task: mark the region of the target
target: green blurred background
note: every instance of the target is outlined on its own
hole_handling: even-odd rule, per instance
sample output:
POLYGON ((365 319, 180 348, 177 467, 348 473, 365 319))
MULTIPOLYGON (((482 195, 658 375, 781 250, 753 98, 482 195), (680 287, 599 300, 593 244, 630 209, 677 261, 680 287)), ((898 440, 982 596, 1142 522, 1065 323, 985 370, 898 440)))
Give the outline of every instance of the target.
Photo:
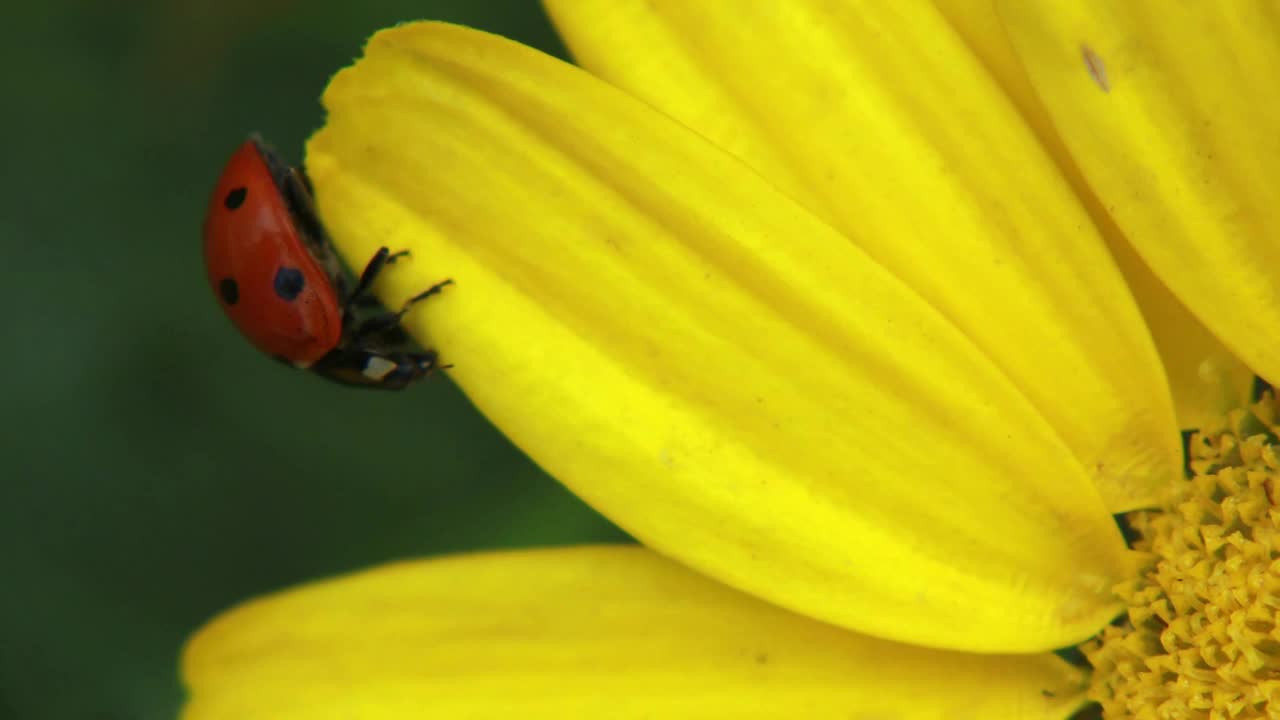
POLYGON ((564 51, 537 3, 527 0, 436 0, 310 3, 261 0, 114 2, 9 3, 0 51, 5 155, 0 174, 4 293, 9 299, 0 513, 0 717, 126 720, 174 717, 182 698, 175 662, 184 638, 211 615, 254 594, 396 558, 489 548, 621 539, 623 535, 549 479, 487 423, 444 378, 397 394, 349 390, 288 369, 254 353, 221 314, 206 285, 200 258, 200 227, 208 193, 226 157, 251 130, 259 131, 289 157, 299 159, 304 138, 324 121, 318 98, 329 76, 358 56, 364 39, 377 29, 412 19, 444 19, 496 32, 564 57, 564 51))

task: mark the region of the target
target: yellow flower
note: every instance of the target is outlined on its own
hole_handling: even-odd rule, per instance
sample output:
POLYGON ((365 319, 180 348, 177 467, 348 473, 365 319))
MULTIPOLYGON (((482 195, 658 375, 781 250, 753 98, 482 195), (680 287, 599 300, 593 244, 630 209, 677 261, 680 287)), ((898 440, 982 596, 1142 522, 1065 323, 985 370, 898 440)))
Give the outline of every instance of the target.
POLYGON ((1271 482, 1266 410, 1195 439, 1197 482, 1184 482, 1179 427, 1200 427, 1246 400, 1251 373, 1280 379, 1280 183, 1280 47, 1271 3, 922 3, 797 1, 557 0, 550 11, 584 71, 479 31, 417 23, 382 32, 325 93, 328 119, 307 150, 320 210, 347 259, 367 258, 381 244, 414 251, 383 286, 391 305, 447 274, 457 288, 408 316, 414 334, 456 366, 451 374, 481 410, 537 462, 651 548, 601 547, 488 554, 400 564, 254 601, 217 619, 192 640, 184 661, 189 718, 1066 718, 1090 695, 1114 718, 1264 717, 1277 670, 1271 482), (1097 634, 1127 608, 1129 619, 1085 647, 1098 669, 1092 675, 1051 653, 1097 634), (1142 553, 1129 550, 1111 515, 1149 508, 1132 516, 1142 553), (1202 609, 1201 594, 1242 605, 1202 609))

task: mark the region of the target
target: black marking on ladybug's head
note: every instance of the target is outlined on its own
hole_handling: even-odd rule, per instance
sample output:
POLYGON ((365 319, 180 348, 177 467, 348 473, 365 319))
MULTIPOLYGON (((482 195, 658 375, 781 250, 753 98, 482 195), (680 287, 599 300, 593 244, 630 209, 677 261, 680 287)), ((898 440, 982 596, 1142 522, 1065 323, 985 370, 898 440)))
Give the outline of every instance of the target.
POLYGON ((287 301, 293 301, 305 286, 305 279, 302 272, 298 268, 282 266, 277 271, 274 277, 273 285, 275 293, 281 298, 287 301))
POLYGON ((237 187, 228 192, 224 199, 224 204, 227 209, 232 210, 238 209, 243 203, 247 195, 247 187, 237 187))
POLYGON ((232 277, 225 277, 219 283, 218 288, 220 296, 227 305, 234 305, 238 302, 239 296, 238 284, 232 277))

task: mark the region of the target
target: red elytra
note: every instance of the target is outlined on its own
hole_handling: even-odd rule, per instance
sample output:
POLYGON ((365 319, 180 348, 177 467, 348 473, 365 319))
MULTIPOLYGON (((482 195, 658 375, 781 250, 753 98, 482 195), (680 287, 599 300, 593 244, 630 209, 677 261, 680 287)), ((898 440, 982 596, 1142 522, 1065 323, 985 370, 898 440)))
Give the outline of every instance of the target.
POLYGON ((342 313, 332 275, 303 244, 303 236, 286 201, 284 188, 293 178, 275 176, 262 147, 252 138, 237 149, 227 164, 210 199, 204 229, 204 255, 210 285, 221 299, 224 310, 244 335, 260 350, 301 367, 309 367, 338 345, 342 335, 342 313), (299 291, 290 298, 289 294, 300 285, 299 291))
POLYGON ((452 281, 446 280, 411 298, 398 313, 360 314, 371 302, 367 294, 374 279, 386 265, 407 254, 380 249, 365 268, 354 290, 348 293, 344 276, 315 210, 307 183, 301 171, 282 162, 270 148, 253 136, 238 148, 227 163, 210 198, 204 226, 204 254, 209 283, 225 312, 254 346, 280 360, 344 384, 391 389, 401 388, 439 368, 436 353, 405 351, 406 340, 399 321, 413 304, 437 293, 452 281))

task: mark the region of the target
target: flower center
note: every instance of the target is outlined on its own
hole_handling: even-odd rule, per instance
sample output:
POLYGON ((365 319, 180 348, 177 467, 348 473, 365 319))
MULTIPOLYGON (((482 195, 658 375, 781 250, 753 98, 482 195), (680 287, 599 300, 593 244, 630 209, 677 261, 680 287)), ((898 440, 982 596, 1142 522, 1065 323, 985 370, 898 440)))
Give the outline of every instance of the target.
POLYGON ((1280 706, 1280 476, 1278 405, 1269 393, 1251 409, 1232 412, 1222 428, 1193 434, 1188 445, 1191 480, 1181 484, 1169 509, 1132 512, 1127 519, 1140 536, 1133 546, 1149 558, 1138 577, 1115 588, 1128 605, 1127 616, 1081 647, 1094 668, 1089 697, 1100 704, 1107 720, 1124 718, 1206 720, 1274 717, 1280 706))

